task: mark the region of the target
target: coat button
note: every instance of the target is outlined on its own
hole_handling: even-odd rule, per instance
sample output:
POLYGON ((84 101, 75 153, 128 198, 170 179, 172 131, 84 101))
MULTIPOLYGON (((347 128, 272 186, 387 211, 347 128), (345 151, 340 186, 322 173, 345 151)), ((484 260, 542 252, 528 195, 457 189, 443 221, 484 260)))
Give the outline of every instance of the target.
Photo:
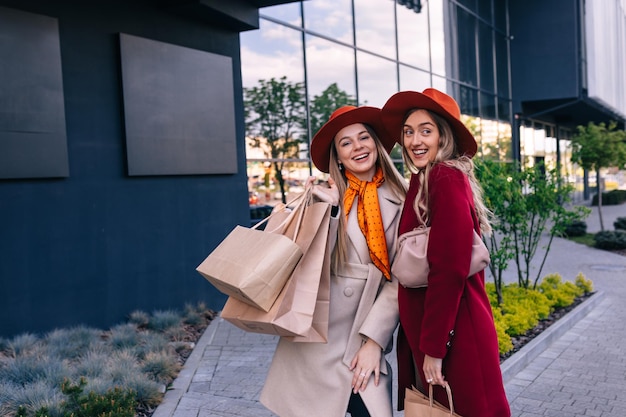
POLYGON ((352 296, 354 292, 353 288, 349 287, 348 287, 344 289, 344 294, 346 297, 350 297, 352 296))
POLYGON ((449 336, 452 337, 455 335, 455 331, 453 330, 452 329, 449 333, 449 336))
POLYGON ((449 349, 451 348, 451 341, 448 341, 446 344, 446 348, 449 349))

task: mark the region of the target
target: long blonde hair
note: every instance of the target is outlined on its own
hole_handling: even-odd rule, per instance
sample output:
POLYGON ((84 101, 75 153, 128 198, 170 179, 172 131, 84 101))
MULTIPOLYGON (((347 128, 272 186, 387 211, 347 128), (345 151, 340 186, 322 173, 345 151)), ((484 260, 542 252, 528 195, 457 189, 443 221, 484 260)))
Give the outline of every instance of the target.
MULTIPOLYGON (((330 177, 334 179, 338 189, 340 197, 339 202, 340 211, 337 242, 333 255, 333 262, 335 266, 346 261, 347 257, 346 219, 343 210, 343 203, 344 195, 349 186, 344 172, 344 168, 340 168, 337 152, 334 140, 333 140, 330 147, 329 170, 330 177)), ((381 167, 385 181, 391 185, 391 190, 400 200, 404 201, 407 189, 407 182, 400 174, 395 167, 389 155, 381 143, 375 131, 369 125, 364 124, 366 129, 375 142, 378 155, 376 163, 376 168, 381 167)))
MULTIPOLYGON (((411 172, 420 176, 420 186, 413 205, 419 221, 426 226, 430 221, 429 198, 429 176, 432 168, 436 163, 441 163, 459 170, 468 177, 472 192, 475 209, 480 229, 482 234, 490 234, 492 230, 491 221, 493 214, 485 205, 483 195, 483 190, 474 173, 474 164, 471 158, 459 154, 452 129, 447 120, 436 113, 425 109, 434 120, 439 131, 439 148, 434 160, 428 163, 426 167, 422 169, 417 168, 413 163, 406 148, 402 147, 403 160, 411 172)), ((403 122, 403 125, 411 114, 419 109, 415 108, 407 112, 403 122)))

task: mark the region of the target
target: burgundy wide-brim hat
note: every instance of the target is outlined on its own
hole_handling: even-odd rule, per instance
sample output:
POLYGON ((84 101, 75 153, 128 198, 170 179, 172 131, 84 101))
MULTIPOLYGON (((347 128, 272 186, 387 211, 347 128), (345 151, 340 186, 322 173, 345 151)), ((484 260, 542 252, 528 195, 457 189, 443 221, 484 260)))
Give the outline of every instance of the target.
POLYGON ((389 153, 396 143, 388 134, 383 124, 380 116, 381 112, 379 108, 367 106, 355 107, 357 106, 343 106, 334 111, 328 120, 313 137, 310 150, 311 159, 318 170, 327 173, 329 172, 329 166, 331 145, 337 133, 345 127, 353 124, 360 123, 368 125, 375 131, 385 150, 389 153))
POLYGON ((455 135, 458 150, 460 154, 471 158, 477 153, 477 142, 472 134, 460 119, 460 109, 456 101, 448 95, 440 91, 433 88, 427 88, 422 93, 414 91, 405 91, 399 92, 390 97, 381 110, 381 118, 389 133, 392 134, 392 138, 402 145, 402 140, 403 122, 408 111, 415 108, 430 110, 445 118, 450 124, 455 135))

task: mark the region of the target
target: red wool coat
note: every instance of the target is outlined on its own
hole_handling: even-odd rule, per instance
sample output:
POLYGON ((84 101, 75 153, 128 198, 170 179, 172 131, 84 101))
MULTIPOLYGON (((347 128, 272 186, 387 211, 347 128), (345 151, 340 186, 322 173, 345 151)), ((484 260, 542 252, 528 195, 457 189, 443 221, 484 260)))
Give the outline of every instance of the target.
MULTIPOLYGON (((503 384, 499 361, 498 343, 490 305, 484 286, 484 271, 467 278, 470 263, 473 233, 472 229, 479 231, 469 180, 461 171, 439 163, 431 170, 429 184, 431 229, 427 254, 430 265, 428 288, 412 289, 399 287, 398 297, 401 328, 398 335, 397 345, 399 384, 398 407, 402 410, 405 388, 416 383, 416 369, 421 380, 421 386, 427 386, 422 369, 425 354, 443 359, 443 375, 452 388, 455 411, 465 417, 510 417, 510 411, 503 384)), ((399 234, 408 231, 419 225, 412 206, 420 183, 415 174, 411 180, 399 227, 399 234)), ((435 390, 436 401, 447 404, 445 389, 437 386, 435 390)))

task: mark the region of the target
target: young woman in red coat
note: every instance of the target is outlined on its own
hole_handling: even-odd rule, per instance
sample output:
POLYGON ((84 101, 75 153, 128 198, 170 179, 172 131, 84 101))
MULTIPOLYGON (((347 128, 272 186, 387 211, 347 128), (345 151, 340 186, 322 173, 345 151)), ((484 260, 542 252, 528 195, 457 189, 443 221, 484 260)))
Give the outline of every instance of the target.
POLYGON ((399 235, 424 224, 431 227, 427 252, 430 269, 427 288, 406 288, 399 286, 398 296, 400 323, 397 345, 399 382, 399 409, 403 408, 404 390, 412 385, 425 388, 430 384, 442 386, 435 388, 435 400, 448 405, 446 393, 442 387, 449 383, 452 390, 455 411, 463 417, 510 417, 510 411, 503 384, 499 361, 498 342, 489 301, 484 284, 484 270, 468 277, 472 250, 473 232, 490 233, 489 212, 483 203, 482 190, 474 175, 472 158, 478 147, 473 136, 460 120, 460 108, 453 98, 435 89, 429 88, 422 92, 406 91, 397 93, 388 100, 382 110, 382 118, 388 129, 403 147, 403 157, 412 174, 399 226, 399 235))

